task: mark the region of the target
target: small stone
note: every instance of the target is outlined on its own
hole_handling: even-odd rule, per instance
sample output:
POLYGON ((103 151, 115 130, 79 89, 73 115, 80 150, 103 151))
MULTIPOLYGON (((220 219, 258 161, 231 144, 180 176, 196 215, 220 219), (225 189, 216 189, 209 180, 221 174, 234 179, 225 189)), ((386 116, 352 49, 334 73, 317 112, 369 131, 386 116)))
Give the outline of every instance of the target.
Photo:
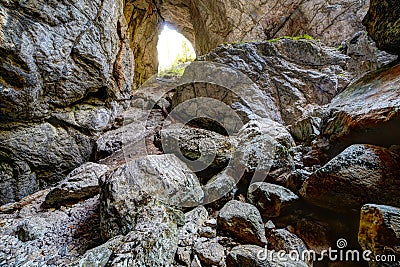
POLYGON ((216 237, 216 229, 211 227, 205 226, 207 227, 200 227, 198 232, 201 237, 212 238, 216 237))

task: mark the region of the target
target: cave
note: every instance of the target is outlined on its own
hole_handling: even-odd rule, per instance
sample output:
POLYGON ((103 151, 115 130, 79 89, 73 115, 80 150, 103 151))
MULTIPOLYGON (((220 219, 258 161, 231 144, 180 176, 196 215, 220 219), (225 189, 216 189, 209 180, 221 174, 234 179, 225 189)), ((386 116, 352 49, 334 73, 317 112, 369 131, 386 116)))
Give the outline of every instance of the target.
POLYGON ((388 261, 385 266, 400 266, 400 61, 400 8, 398 1, 380 0, 361 1, 357 0, 98 0, 51 1, 45 0, 17 1, 0 0, 0 265, 13 267, 28 266, 147 266, 164 267, 214 266, 219 267, 250 266, 377 266, 373 258, 384 256, 388 261), (354 256, 365 252, 372 257, 363 261, 340 259, 334 256, 354 256), (291 256, 304 251, 314 252, 315 259, 296 259, 291 256))
POLYGON ((180 74, 184 67, 185 63, 191 62, 196 59, 196 54, 192 45, 189 40, 173 28, 174 27, 165 23, 158 38, 157 50, 158 56, 158 74, 166 73, 169 71, 173 73, 180 74))

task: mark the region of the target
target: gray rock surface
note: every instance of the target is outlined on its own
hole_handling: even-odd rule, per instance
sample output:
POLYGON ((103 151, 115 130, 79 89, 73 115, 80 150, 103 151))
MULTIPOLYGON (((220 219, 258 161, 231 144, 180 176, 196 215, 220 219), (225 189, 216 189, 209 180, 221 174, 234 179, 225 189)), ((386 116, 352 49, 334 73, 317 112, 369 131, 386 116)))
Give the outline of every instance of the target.
MULTIPOLYGON (((284 229, 275 229, 277 230, 272 230, 271 234, 268 239, 268 243, 270 248, 273 250, 277 251, 277 252, 282 250, 286 252, 288 254, 292 251, 297 251, 299 255, 303 255, 303 252, 307 250, 307 248, 304 242, 298 237, 294 234, 284 229)), ((312 259, 304 259, 308 266, 313 266, 312 263, 312 259)))
POLYGON ((215 240, 207 241, 203 242, 199 240, 199 241, 195 243, 194 248, 194 252, 198 257, 201 263, 202 263, 206 266, 214 265, 215 266, 225 266, 225 260, 224 247, 221 245, 215 240))
POLYGON ((235 147, 235 143, 229 139, 229 138, 214 132, 196 128, 190 128, 183 125, 175 124, 162 129, 160 133, 160 141, 164 153, 171 154, 175 154, 181 160, 192 166, 192 167, 198 171, 202 170, 208 167, 218 168, 227 166, 233 155, 235 147))
POLYGON ((89 162, 84 164, 71 172, 59 185, 51 190, 47 195, 44 204, 46 207, 57 206, 68 203, 68 204, 89 198, 93 197, 98 194, 99 194, 100 190, 98 181, 100 177, 110 170, 108 166, 89 162))
POLYGON ((352 79, 353 74, 347 71, 347 64, 351 57, 342 54, 336 49, 327 47, 316 41, 305 39, 294 40, 290 39, 279 39, 268 42, 243 43, 222 45, 199 59, 221 63, 234 68, 244 73, 260 88, 266 99, 270 99, 277 108, 276 112, 280 115, 281 120, 270 117, 279 122, 284 122, 289 125, 295 123, 297 119, 307 115, 318 105, 327 104, 336 94, 344 89, 352 79))
POLYGON ((264 226, 259 211, 253 206, 249 204, 240 202, 235 200, 231 200, 219 211, 218 218, 218 231, 226 232, 248 244, 264 245, 266 241, 264 226))
POLYGON ((122 166, 116 169, 102 180, 100 182, 101 194, 101 220, 102 234, 103 238, 107 239, 121 234, 125 235, 134 229, 138 216, 147 212, 157 214, 162 217, 165 216, 173 216, 174 212, 169 211, 168 205, 189 206, 201 203, 203 196, 203 192, 198 181, 196 176, 175 156, 171 154, 165 155, 156 155, 143 157, 129 162, 122 166))
POLYGON ((94 136, 106 129, 110 128, 121 109, 125 100, 129 99, 133 74, 133 55, 125 33, 126 23, 123 13, 123 1, 81 1, 77 4, 68 2, 51 3, 47 1, 16 2, 4 0, 0 2, 0 89, 0 112, 1 122, 0 139, 2 155, 0 164, 9 183, 16 185, 10 192, 0 195, 0 203, 12 202, 62 180, 70 171, 89 160, 93 148, 94 136), (13 175, 9 174, 12 168, 13 175))
POLYGON ((137 221, 134 229, 125 236, 117 236, 111 239, 104 244, 88 251, 76 261, 69 266, 131 266, 169 266, 172 264, 178 243, 178 237, 177 224, 166 215, 166 213, 149 212, 141 214, 136 217, 137 221))
POLYGON ((192 247, 194 243, 198 236, 198 232, 200 228, 203 224, 208 218, 208 212, 204 206, 200 206, 186 213, 185 212, 184 225, 179 228, 179 246, 184 247, 192 247))
POLYGON ((209 117, 224 127, 229 134, 235 133, 248 121, 257 117, 269 118, 275 120, 280 120, 279 113, 271 97, 266 94, 261 89, 255 82, 251 80, 247 74, 234 65, 225 64, 216 60, 210 62, 206 59, 194 62, 186 68, 185 72, 180 81, 181 86, 177 87, 177 91, 172 100, 172 108, 176 109, 173 115, 178 115, 181 119, 185 120, 202 117, 209 117))
POLYGON ((256 120, 252 120, 243 127, 238 134, 237 139, 237 149, 234 156, 233 167, 238 171, 253 173, 253 182, 261 182, 267 180, 277 182, 284 184, 290 172, 294 170, 294 162, 289 151, 295 144, 289 132, 283 126, 278 123, 268 119, 260 119, 256 120))
POLYGON ((98 213, 99 204, 98 197, 92 198, 78 204, 59 210, 50 209, 46 210, 41 209, 46 193, 41 196, 24 203, 11 214, 0 213, 0 265, 13 267, 24 266, 59 266, 69 264, 71 260, 75 260, 82 254, 89 249, 100 244, 99 211, 98 213))
POLYGON ((400 181, 398 180, 399 166, 398 155, 394 154, 388 149, 370 145, 352 145, 340 154, 310 176, 304 183, 300 191, 304 199, 317 206, 344 213, 359 210, 363 204, 370 203, 374 203, 399 206, 399 198, 394 188, 398 188, 400 181))
POLYGON ((274 217, 278 217, 282 213, 291 209, 298 201, 299 197, 289 190, 281 186, 272 184, 264 183, 255 183, 250 185, 247 196, 249 201, 253 205, 258 208, 262 216, 266 218, 274 217))
POLYGON ((39 124, 17 125, 9 129, 2 130, 0 135, 1 159, 1 164, 5 179, 0 181, 1 186, 0 203, 3 204, 10 202, 16 201, 28 195, 33 193, 42 187, 53 184, 63 179, 73 169, 79 166, 89 160, 92 148, 93 142, 91 138, 72 128, 66 128, 59 126, 54 126, 49 123, 43 123, 39 124), (3 191, 6 187, 8 191, 3 191))
POLYGON ((356 33, 352 36, 343 42, 339 47, 342 52, 347 55, 351 57, 348 65, 348 69, 352 72, 356 74, 356 77, 362 77, 366 73, 370 71, 374 71, 395 60, 396 60, 397 56, 388 53, 377 49, 375 42, 371 38, 366 31, 361 31, 356 33))
POLYGON ((203 203, 207 204, 212 203, 217 206, 220 202, 224 204, 230 200, 232 200, 237 190, 237 185, 239 178, 237 177, 234 178, 229 174, 233 171, 230 169, 226 169, 210 179, 206 184, 202 186, 203 191, 204 195, 203 203))

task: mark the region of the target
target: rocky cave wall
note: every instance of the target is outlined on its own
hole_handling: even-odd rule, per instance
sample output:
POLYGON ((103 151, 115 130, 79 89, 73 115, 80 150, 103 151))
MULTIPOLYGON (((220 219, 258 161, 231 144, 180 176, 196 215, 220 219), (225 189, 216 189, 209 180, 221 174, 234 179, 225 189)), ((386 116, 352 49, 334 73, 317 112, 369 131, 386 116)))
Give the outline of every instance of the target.
POLYGON ((343 41, 364 28, 361 22, 368 9, 369 1, 313 0, 266 1, 260 0, 253 1, 239 0, 142 0, 127 3, 127 13, 131 14, 132 5, 140 9, 135 16, 140 22, 139 26, 132 25, 131 30, 134 39, 132 45, 137 60, 135 74, 136 86, 140 86, 145 80, 157 73, 157 45, 160 23, 168 23, 174 27, 192 43, 198 56, 205 54, 224 42, 262 41, 283 36, 295 36, 307 34, 331 46, 339 46, 343 41))
POLYGON ((156 48, 162 23, 170 23, 194 44, 198 55, 204 54, 224 42, 238 42, 250 40, 262 40, 284 35, 310 34, 330 45, 336 45, 362 28, 361 19, 369 4, 356 1, 255 1, 250 4, 244 0, 218 1, 207 0, 193 1, 186 0, 148 1, 79 1, 77 5, 70 2, 49 3, 43 0, 28 2, 13 2, 2 0, 0 4, 0 49, 1 61, 0 70, 1 154, 1 170, 4 176, 1 188, 13 188, 3 192, 2 202, 16 200, 60 179, 75 167, 89 160, 93 155, 94 140, 98 134, 112 127, 132 92, 157 72, 157 52, 156 48))
MULTIPOLYGON (((330 247, 338 247, 338 238, 345 238, 346 249, 371 250, 372 255, 393 254, 400 259, 399 135, 400 131, 400 65, 397 56, 382 52, 380 48, 399 55, 400 15, 398 0, 373 0, 363 22, 368 30, 368 36, 360 24, 368 3, 353 1, 205 1, 86 1, 16 1, 0 0, 0 266, 71 266, 282 266, 282 261, 260 259, 257 254, 268 243, 270 249, 287 251, 313 249, 318 255, 330 247), (194 43, 198 54, 204 54, 187 67, 182 77, 154 79, 135 89, 156 71, 157 63, 155 47, 162 23, 170 23, 194 43), (201 114, 215 114, 231 127, 232 134, 201 114), (279 38, 267 41, 247 42, 286 35, 310 34, 322 41, 305 38, 279 38), (194 114, 201 118, 183 127, 176 112, 183 116, 194 114), (208 166, 204 173, 195 168, 198 163, 208 166)), ((287 266, 313 266, 310 261, 296 261, 286 258, 287 266)), ((325 262, 321 266, 345 266, 343 262, 325 262)), ((399 260, 383 266, 400 266, 399 260)), ((370 267, 382 266, 371 261, 370 267)))

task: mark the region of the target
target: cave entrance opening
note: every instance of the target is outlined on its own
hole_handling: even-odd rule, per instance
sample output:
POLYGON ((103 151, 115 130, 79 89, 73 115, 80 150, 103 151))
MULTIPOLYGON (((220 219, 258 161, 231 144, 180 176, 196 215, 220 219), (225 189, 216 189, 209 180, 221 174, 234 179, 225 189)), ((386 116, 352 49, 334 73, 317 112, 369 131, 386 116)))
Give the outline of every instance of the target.
POLYGON ((158 69, 159 76, 166 73, 179 75, 183 74, 184 69, 187 65, 188 62, 192 62, 196 58, 196 54, 192 44, 189 40, 170 26, 168 25, 164 25, 160 35, 159 34, 158 46, 157 44, 159 66, 158 69))

